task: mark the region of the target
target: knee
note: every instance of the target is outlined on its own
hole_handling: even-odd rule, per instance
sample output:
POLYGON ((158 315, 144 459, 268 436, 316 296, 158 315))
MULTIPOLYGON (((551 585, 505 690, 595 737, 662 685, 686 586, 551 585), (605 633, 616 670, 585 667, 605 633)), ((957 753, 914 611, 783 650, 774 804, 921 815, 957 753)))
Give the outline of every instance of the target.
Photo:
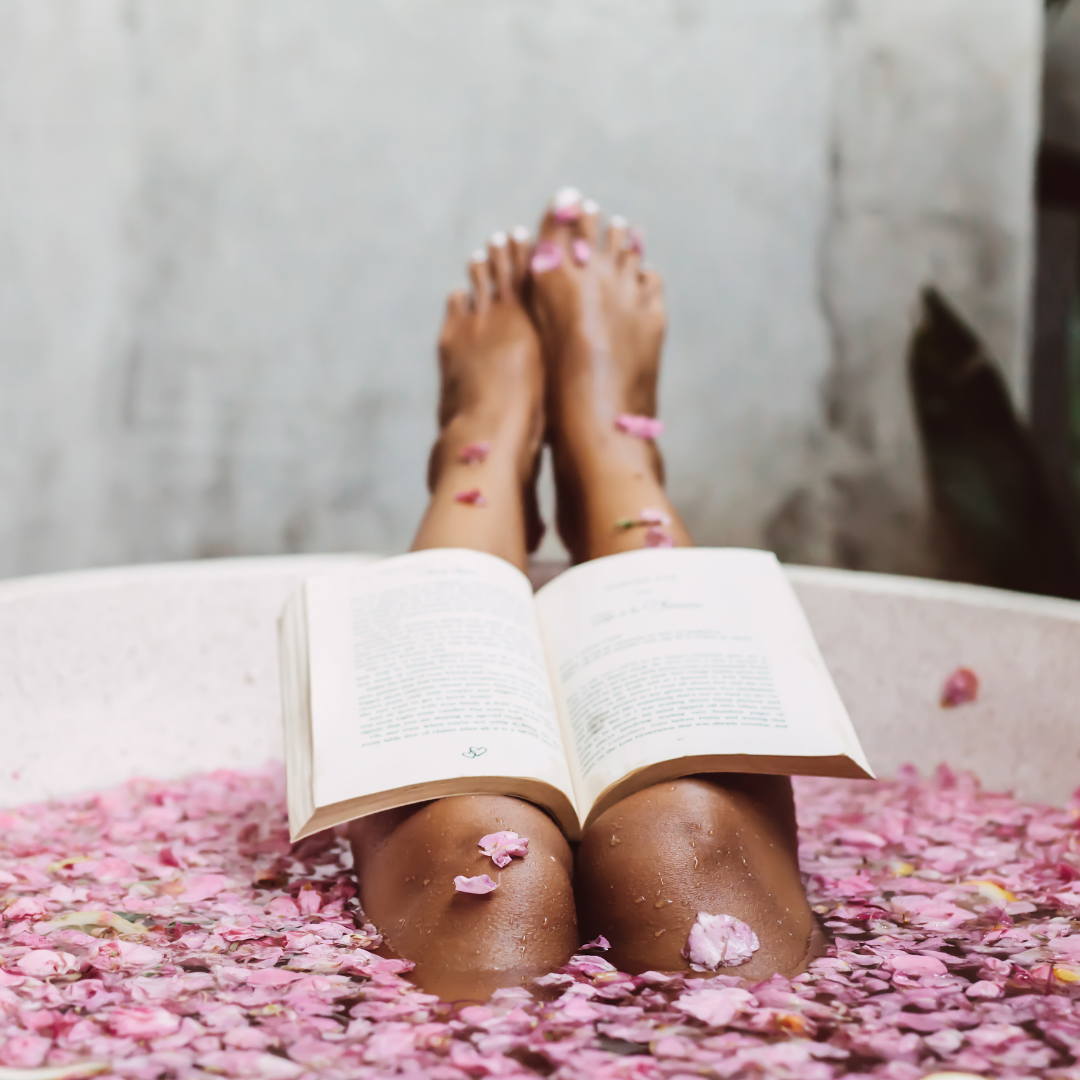
POLYGON ((706 860, 711 863, 740 860, 744 843, 771 844, 793 857, 798 849, 790 781, 786 777, 738 775, 685 778, 656 785, 633 794, 605 812, 585 832, 578 853, 578 871, 584 878, 618 872, 625 866, 646 862, 654 869, 666 868, 672 875, 695 870, 706 860))
POLYGON ((357 871, 389 860, 395 863, 431 867, 453 865, 466 867, 459 872, 470 876, 483 871, 474 867, 484 865, 477 842, 488 833, 506 830, 530 838, 530 856, 524 861, 534 863, 542 859, 553 863, 568 876, 572 873, 572 858, 569 845, 551 818, 536 806, 520 799, 497 795, 467 795, 447 797, 412 807, 401 808, 355 821, 349 829, 357 871))

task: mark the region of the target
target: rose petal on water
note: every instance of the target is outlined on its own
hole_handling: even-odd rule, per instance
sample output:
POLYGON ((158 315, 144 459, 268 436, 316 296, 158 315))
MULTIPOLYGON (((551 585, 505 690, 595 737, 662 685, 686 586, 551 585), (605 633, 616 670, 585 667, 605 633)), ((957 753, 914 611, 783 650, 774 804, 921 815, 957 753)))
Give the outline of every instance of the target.
POLYGON ((966 667, 960 667, 949 676, 942 689, 940 703, 942 707, 949 708, 976 701, 979 688, 979 681, 977 675, 970 669, 966 667))

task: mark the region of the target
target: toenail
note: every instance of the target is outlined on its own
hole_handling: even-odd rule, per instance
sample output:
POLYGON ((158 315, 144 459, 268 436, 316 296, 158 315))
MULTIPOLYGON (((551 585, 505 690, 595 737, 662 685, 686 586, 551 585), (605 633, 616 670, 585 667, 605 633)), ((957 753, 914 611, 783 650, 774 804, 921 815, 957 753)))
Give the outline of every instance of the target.
POLYGON ((488 259, 488 255, 486 251, 482 249, 475 249, 470 256, 470 263, 486 263, 488 259))
POLYGON ((621 215, 616 214, 611 217, 610 222, 610 227, 618 229, 626 228, 627 224, 627 219, 621 215))
POLYGON ((587 264, 591 257, 591 248, 586 240, 579 238, 574 240, 571 246, 574 261, 579 265, 583 266, 587 264))
POLYGON ((586 199, 582 204, 582 210, 587 215, 594 215, 598 213, 600 208, 598 203, 594 200, 590 199, 586 199))
POLYGON ((497 248, 503 248, 507 243, 508 239, 506 231, 499 230, 492 234, 488 241, 490 245, 497 248))
POLYGON ((643 255, 643 234, 639 228, 632 228, 629 232, 624 245, 627 249, 639 255, 643 255))
POLYGON ((527 242, 530 238, 531 234, 529 229, 523 225, 517 225, 511 232, 511 236, 518 244, 527 242))
POLYGON ((562 249, 554 242, 544 240, 537 245, 530 262, 530 268, 536 275, 556 269, 562 262, 562 249))
POLYGON ((565 186, 557 191, 553 197, 551 205, 554 210, 565 209, 579 206, 582 200, 582 195, 580 191, 574 187, 570 186, 565 186))

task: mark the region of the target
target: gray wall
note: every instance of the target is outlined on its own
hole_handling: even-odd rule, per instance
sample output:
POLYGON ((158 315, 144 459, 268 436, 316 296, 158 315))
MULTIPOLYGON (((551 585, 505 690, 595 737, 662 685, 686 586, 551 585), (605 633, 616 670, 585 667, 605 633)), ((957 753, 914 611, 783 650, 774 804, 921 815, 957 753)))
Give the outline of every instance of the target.
POLYGON ((646 226, 649 255, 667 276, 671 326, 661 398, 671 487, 699 542, 770 544, 792 559, 912 572, 933 571, 919 461, 907 404, 902 358, 920 285, 941 284, 983 333, 1017 389, 1024 385, 1032 153, 1036 134, 1041 5, 1032 0, 412 0, 0 0, 0 574, 215 554, 404 548, 424 503, 423 470, 434 421, 433 345, 444 293, 461 278, 464 258, 492 229, 535 220, 547 194, 567 181, 646 226))

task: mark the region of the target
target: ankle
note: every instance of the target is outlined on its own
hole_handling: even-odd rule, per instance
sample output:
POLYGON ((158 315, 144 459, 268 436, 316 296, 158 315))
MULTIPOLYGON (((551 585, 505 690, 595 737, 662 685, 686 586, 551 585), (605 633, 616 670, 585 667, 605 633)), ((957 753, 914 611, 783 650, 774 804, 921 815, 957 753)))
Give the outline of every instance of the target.
POLYGON ((540 441, 540 424, 526 418, 478 412, 458 414, 443 427, 432 449, 428 476, 429 488, 433 490, 444 481, 463 482, 478 481, 524 483, 531 474, 540 441))

